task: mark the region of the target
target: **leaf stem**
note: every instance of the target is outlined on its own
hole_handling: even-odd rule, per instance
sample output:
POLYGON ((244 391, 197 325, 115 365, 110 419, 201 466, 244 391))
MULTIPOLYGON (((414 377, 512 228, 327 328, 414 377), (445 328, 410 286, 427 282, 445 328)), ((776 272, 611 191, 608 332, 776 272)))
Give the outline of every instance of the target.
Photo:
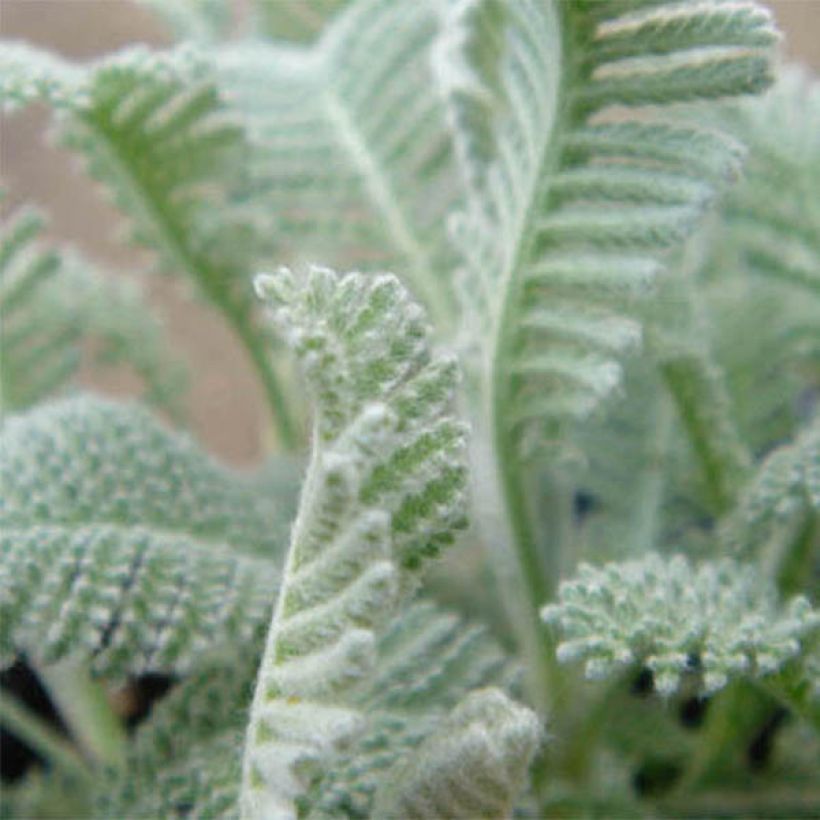
POLYGON ((225 316, 243 345, 258 376, 270 411, 274 421, 279 440, 284 448, 290 452, 296 449, 302 440, 293 419, 283 391, 273 369, 272 358, 264 343, 264 339, 250 327, 248 323, 237 312, 225 309, 225 316))
POLYGON ((67 659, 54 664, 46 665, 36 671, 77 743, 92 759, 102 764, 120 766, 125 758, 126 735, 122 724, 109 705, 103 687, 98 681, 92 680, 85 665, 73 659, 67 659))
POLYGON ((14 698, 4 693, 0 697, 0 723, 55 766, 61 769, 67 774, 74 776, 84 781, 90 781, 92 777, 91 769, 73 745, 14 698))
POLYGON ((669 300, 675 305, 684 327, 686 341, 678 341, 676 331, 669 334, 658 325, 653 336, 661 375, 671 396, 700 467, 713 512, 719 515, 731 508, 748 476, 751 466, 751 458, 733 417, 731 399, 723 372, 714 359, 710 348, 705 312, 699 296, 696 263, 684 256, 678 279, 669 282, 669 300))
MULTIPOLYGON (((128 203, 121 208, 138 224, 147 224, 155 238, 151 245, 173 263, 173 267, 184 273, 199 286, 206 299, 221 312, 247 352, 260 380, 282 444, 286 450, 294 450, 301 441, 272 366, 271 358, 265 348, 264 340, 251 324, 251 312, 237 295, 232 293, 224 271, 215 270, 195 252, 185 240, 186 232, 151 186, 142 185, 132 172, 115 139, 111 138, 104 125, 88 114, 77 117, 76 122, 85 133, 85 138, 92 140, 111 173, 115 176, 122 196, 128 203)), ((251 284, 249 280, 245 285, 249 296, 251 284)))

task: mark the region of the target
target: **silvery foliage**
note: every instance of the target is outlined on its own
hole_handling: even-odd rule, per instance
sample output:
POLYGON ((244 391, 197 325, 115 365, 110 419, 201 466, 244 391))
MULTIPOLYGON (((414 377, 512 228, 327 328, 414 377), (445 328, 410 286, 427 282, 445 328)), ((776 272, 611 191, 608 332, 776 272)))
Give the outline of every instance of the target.
MULTIPOLYGON (((146 1, 186 43, 158 53, 139 47, 79 65, 24 44, 0 45, 0 101, 11 110, 39 101, 53 109, 61 143, 77 152, 126 218, 129 238, 148 249, 154 268, 181 278, 223 316, 254 366, 282 447, 304 444, 299 386, 282 360, 282 346, 293 351, 312 407, 311 450, 294 524, 288 529, 293 468, 254 477, 225 469, 139 407, 70 394, 89 340, 138 371, 150 400, 165 407, 177 385, 170 357, 136 290, 111 283, 71 251, 53 254, 34 241, 39 221, 24 210, 4 228, 0 256, 4 357, 2 428, 0 655, 6 665, 22 653, 40 670, 71 659, 109 682, 156 671, 182 678, 139 730, 122 767, 106 771, 84 794, 98 816, 506 816, 526 805, 543 814, 570 794, 580 814, 597 812, 597 731, 584 723, 589 687, 573 686, 573 659, 595 678, 649 668, 658 692, 718 693, 729 704, 752 683, 817 727, 816 533, 818 516, 817 375, 818 100, 816 83, 788 69, 770 94, 776 33, 767 10, 752 0, 428 0, 255 0, 235 6, 223 0, 146 1), (480 626, 417 597, 427 565, 466 529, 475 520, 464 547, 485 541, 490 570, 460 553, 448 598, 484 615, 505 635, 505 650, 480 626), (623 561, 579 568, 575 580, 559 580, 584 558, 623 561), (282 263, 294 268, 255 279, 254 274, 282 263)), ((53 775, 24 781, 17 806, 30 814, 69 785, 53 775)), ((682 749, 691 786, 706 755, 682 749)), ((608 760, 624 757, 614 737, 600 741, 608 760)), ((632 737, 626 759, 639 761, 643 746, 632 737)))

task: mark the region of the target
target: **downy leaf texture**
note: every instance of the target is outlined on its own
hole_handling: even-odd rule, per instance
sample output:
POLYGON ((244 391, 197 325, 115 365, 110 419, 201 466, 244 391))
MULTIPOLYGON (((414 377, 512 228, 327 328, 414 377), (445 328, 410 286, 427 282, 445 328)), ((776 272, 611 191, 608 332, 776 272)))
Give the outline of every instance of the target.
MULTIPOLYGON (((391 623, 378 642, 378 662, 373 675, 360 680, 350 698, 367 718, 367 728, 354 743, 328 762, 323 778, 300 802, 304 815, 315 818, 372 816, 375 789, 395 779, 403 761, 438 727, 443 717, 471 690, 492 685, 514 689, 518 670, 485 629, 425 602, 413 604, 391 623)), ((257 642, 240 656, 217 659, 195 672, 157 706, 138 732, 126 766, 99 785, 95 800, 96 813, 101 819, 114 816, 141 817, 172 816, 182 810, 194 816, 237 816, 239 804, 241 731, 245 727, 258 661, 257 642)))
POLYGON ((676 121, 662 109, 682 103, 759 91, 770 82, 769 51, 776 38, 768 13, 755 3, 599 2, 498 2, 494 0, 464 0, 447 5, 452 19, 436 65, 449 105, 465 179, 472 194, 463 213, 453 222, 453 236, 463 261, 459 280, 466 345, 473 348, 485 377, 496 428, 507 446, 527 452, 551 439, 557 423, 587 415, 621 383, 620 357, 639 343, 642 329, 631 303, 649 290, 670 251, 689 235, 723 179, 737 168, 741 147, 724 133, 676 121))
POLYGON ((282 531, 272 506, 258 497, 238 476, 216 465, 186 437, 168 431, 143 408, 80 396, 52 403, 6 420, 0 432, 0 482, 4 488, 0 506, 0 658, 5 666, 21 651, 37 664, 48 664, 70 656, 84 660, 96 674, 117 678, 144 672, 184 672, 194 667, 204 652, 248 641, 264 627, 277 583, 282 531))
MULTIPOLYGON (((285 448, 301 441, 278 342, 292 350, 313 408, 310 463, 279 454, 256 476, 228 470, 141 407, 82 395, 39 404, 71 389, 80 354, 98 349, 136 369, 155 404, 170 396, 173 368, 156 325, 145 321, 137 292, 109 281, 77 256, 41 247, 38 217, 23 209, 3 226, 0 248, 3 359, 0 447, 0 667, 24 658, 37 672, 71 660, 110 685, 158 672, 173 685, 135 730, 121 766, 79 758, 84 803, 99 817, 456 818, 686 812, 740 816, 779 775, 814 746, 779 737, 765 780, 749 775, 754 744, 772 738, 787 707, 792 730, 817 730, 820 623, 817 604, 820 456, 817 421, 820 122, 816 81, 784 67, 768 94, 777 37, 769 12, 756 0, 192 0, 144 0, 186 44, 159 53, 139 47, 79 65, 23 44, 0 43, 0 104, 9 110, 39 102, 52 107, 62 142, 80 153, 162 271, 185 276, 232 327, 255 367, 285 448), (485 625, 417 596, 426 567, 468 526, 467 430, 454 410, 456 395, 477 429, 469 438, 478 525, 462 547, 487 546, 488 569, 470 552, 459 590, 435 584, 431 594, 484 616, 485 625), (675 695, 712 703, 698 732, 669 707, 675 695), (625 683, 639 670, 666 702, 637 698, 625 683), (436 337, 459 351, 467 378, 461 390, 456 359, 436 348, 436 337), (578 686, 577 660, 588 678, 615 678, 602 688, 578 686), (294 266, 253 280, 251 273, 281 262, 294 266), (545 724, 556 741, 538 754, 545 724), (523 693, 540 715, 511 699, 523 693)), ((53 760, 10 799, 23 814, 79 795, 53 760)), ((795 781, 784 789, 802 812, 815 798, 795 781)))
POLYGON ((453 540, 454 532, 465 525, 465 428, 449 412, 458 373, 453 359, 433 352, 425 314, 393 275, 338 274, 315 266, 298 278, 287 270, 257 278, 257 290, 268 305, 271 321, 298 358, 315 405, 313 450, 255 693, 246 741, 241 811, 248 817, 296 817, 296 803, 333 751, 363 728, 363 715, 343 697, 348 688, 374 667, 377 631, 402 598, 416 587, 420 567, 453 540))
POLYGON ((739 676, 763 676, 774 673, 801 653, 801 641, 820 628, 820 615, 803 596, 780 605, 775 587, 753 565, 744 566, 730 559, 720 559, 695 565, 681 555, 671 557, 651 554, 639 559, 597 567, 582 563, 575 578, 561 583, 557 602, 542 609, 542 618, 556 626, 561 636, 556 653, 560 662, 584 661, 586 676, 593 679, 611 676, 621 669, 637 664, 651 670, 656 690, 667 696, 675 692, 685 679, 692 679, 707 694, 723 688, 731 678, 739 676))
POLYGON ((12 42, 0 44, 0 105, 10 110, 37 101, 47 102, 56 112, 61 142, 85 157, 88 173, 105 186, 119 209, 128 217, 131 239, 155 252, 159 269, 185 278, 204 299, 220 311, 248 353, 257 372, 286 446, 293 446, 298 435, 270 361, 263 332, 258 323, 250 278, 269 243, 255 213, 234 196, 252 167, 252 152, 242 129, 224 105, 208 60, 195 47, 183 46, 161 53, 136 46, 88 64, 76 65, 29 46, 12 42))
POLYGON ((178 274, 189 273, 206 294, 247 306, 251 303, 251 286, 240 275, 250 247, 247 236, 231 235, 230 210, 222 207, 217 221, 212 210, 225 205, 225 188, 231 175, 241 171, 242 130, 226 116, 206 62, 190 47, 157 53, 138 46, 85 65, 72 64, 23 44, 3 43, 0 49, 0 102, 9 110, 37 101, 48 102, 59 116, 62 140, 85 156, 90 174, 108 187, 116 203, 132 219, 134 239, 157 250, 162 266, 178 274))
MULTIPOLYGON (((378 789, 389 789, 400 780, 404 762, 440 725, 450 711, 473 690, 491 686, 516 691, 520 670, 490 636, 487 629, 423 602, 401 611, 380 640, 377 663, 372 674, 351 693, 351 700, 366 719, 366 726, 352 744, 340 752, 333 765, 309 794, 310 818, 374 816, 374 799, 378 789)), ((459 785, 472 794, 476 792, 467 775, 459 785)), ((490 802, 485 802, 480 814, 485 817, 492 809, 490 802)))
MULTIPOLYGON (((713 552, 703 524, 714 520, 680 425, 679 417, 655 365, 665 358, 685 377, 687 368, 702 358, 705 371, 723 382, 721 414, 737 428, 727 435, 714 423, 709 435, 736 466, 739 435, 753 460, 771 459, 771 468, 759 465, 759 479, 747 465, 745 479, 762 485, 775 480, 762 477, 771 469, 779 483, 766 493, 769 503, 758 506, 753 487, 741 487, 739 506, 721 526, 721 545, 746 558, 759 556, 770 570, 776 568, 791 544, 811 547, 811 539, 798 471, 792 469, 794 449, 782 443, 804 435, 810 441, 820 367, 820 326, 814 292, 786 275, 762 272, 755 253, 762 222, 751 223, 747 213, 791 207, 791 187, 803 204, 787 218, 804 240, 820 234, 816 210, 807 193, 820 158, 813 121, 816 88, 801 71, 784 67, 775 85, 760 99, 726 104, 706 116, 706 122, 714 119, 748 145, 744 178, 722 196, 711 218, 670 265, 670 273, 655 302, 642 312, 653 336, 664 335, 663 351, 652 338, 650 360, 633 358, 625 367, 624 396, 616 398, 605 410, 578 425, 571 442, 576 455, 573 481, 582 510, 577 526, 580 554, 592 560, 625 558, 664 544, 679 549, 683 538, 700 541, 705 552, 713 552), (669 290, 688 277, 693 306, 669 290), (745 509, 753 502, 762 519, 754 518, 745 509)), ((788 231, 786 220, 774 221, 781 232, 788 231)), ((697 403, 709 398, 695 389, 697 403)), ((689 381, 693 389, 705 379, 689 381)))
POLYGON ((220 86, 247 130, 251 141, 260 148, 248 199, 272 219, 271 231, 280 239, 279 258, 299 263, 321 260, 342 270, 352 266, 369 273, 387 269, 401 271, 440 327, 450 320, 452 255, 445 231, 448 211, 454 206, 460 189, 451 158, 452 148, 443 107, 430 64, 430 51, 438 32, 438 22, 430 4, 366 0, 349 5, 334 18, 314 45, 300 47, 255 41, 223 49, 216 58, 220 86))
POLYGON ((396 774, 395 780, 377 795, 374 808, 375 817, 440 818, 506 817, 511 815, 514 801, 538 744, 540 731, 538 720, 530 710, 513 702, 497 689, 474 691, 454 710, 396 774))
POLYGON ((100 345, 95 359, 107 363, 123 361, 131 365, 145 383, 145 399, 177 411, 177 397, 183 385, 185 373, 180 362, 174 357, 159 321, 152 313, 135 283, 107 277, 93 268, 75 252, 46 248, 37 240, 45 221, 34 209, 22 209, 10 215, 0 234, 0 296, 2 359, 0 363, 0 407, 5 411, 19 411, 64 390, 71 384, 83 360, 83 342, 100 345))
POLYGON ((257 666, 260 640, 246 646, 233 648, 221 657, 213 657, 190 675, 165 698, 155 705, 148 720, 138 729, 125 766, 99 783, 94 798, 95 815, 102 820, 113 817, 236 817, 237 813, 241 768, 241 742, 257 666))
MULTIPOLYGON (((777 578, 781 585, 791 589, 797 577, 816 578, 816 567, 820 558, 820 542, 817 531, 820 520, 820 418, 807 425, 795 441, 779 448, 767 456, 741 494, 735 509, 722 522, 720 533, 721 545, 731 554, 758 560, 768 573, 777 578)), ((817 584, 815 579, 812 591, 816 596, 817 584)))

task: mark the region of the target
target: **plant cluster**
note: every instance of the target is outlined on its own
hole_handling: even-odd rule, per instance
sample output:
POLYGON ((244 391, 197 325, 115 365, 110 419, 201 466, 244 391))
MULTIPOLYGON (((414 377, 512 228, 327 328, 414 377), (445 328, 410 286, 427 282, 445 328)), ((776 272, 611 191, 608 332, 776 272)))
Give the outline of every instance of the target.
POLYGON ((0 238, 1 369, 0 374, 0 663, 34 673, 59 713, 59 726, 4 693, 0 721, 44 762, 3 790, 2 816, 325 818, 816 816, 820 809, 820 177, 820 86, 801 69, 776 62, 777 33, 767 10, 753 0, 256 0, 238 10, 227 0, 145 0, 181 42, 161 52, 137 47, 78 65, 23 43, 0 43, 0 102, 10 111, 38 102, 52 110, 55 134, 108 193, 158 272, 183 279, 227 323, 256 372, 269 409, 272 449, 259 471, 237 471, 216 463, 186 431, 186 372, 136 283, 108 277, 71 249, 47 247, 33 207, 6 215, 0 238), (132 369, 145 389, 139 400, 120 402, 78 389, 77 374, 89 357, 132 369), (126 732, 113 693, 138 693, 159 676, 168 691, 126 732))

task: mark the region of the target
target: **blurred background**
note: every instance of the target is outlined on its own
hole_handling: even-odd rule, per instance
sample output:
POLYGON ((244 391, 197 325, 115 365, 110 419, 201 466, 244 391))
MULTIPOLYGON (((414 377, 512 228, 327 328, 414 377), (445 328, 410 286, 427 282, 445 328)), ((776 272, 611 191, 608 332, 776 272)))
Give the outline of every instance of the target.
MULTIPOLYGON (((256 463, 262 454, 266 420, 263 402, 252 373, 231 334, 208 308, 195 302, 176 282, 151 277, 148 281, 150 297, 160 311, 178 353, 188 361, 191 377, 188 415, 193 432, 220 458, 236 465, 256 463)), ((119 218, 97 187, 85 177, 76 159, 48 143, 48 113, 36 107, 3 119, 0 134, 0 173, 9 197, 2 203, 3 217, 23 202, 36 204, 50 216, 50 239, 77 245, 88 258, 117 275, 129 275, 145 266, 147 257, 119 242, 119 218)), ((161 47, 171 40, 149 10, 129 0, 0 0, 0 37, 25 40, 73 59, 89 59, 138 41, 161 47)), ((820 0, 771 0, 769 4, 785 36, 784 55, 820 71, 820 0)), ((139 386, 126 375, 90 371, 83 376, 88 384, 115 395, 133 395, 139 386)))

